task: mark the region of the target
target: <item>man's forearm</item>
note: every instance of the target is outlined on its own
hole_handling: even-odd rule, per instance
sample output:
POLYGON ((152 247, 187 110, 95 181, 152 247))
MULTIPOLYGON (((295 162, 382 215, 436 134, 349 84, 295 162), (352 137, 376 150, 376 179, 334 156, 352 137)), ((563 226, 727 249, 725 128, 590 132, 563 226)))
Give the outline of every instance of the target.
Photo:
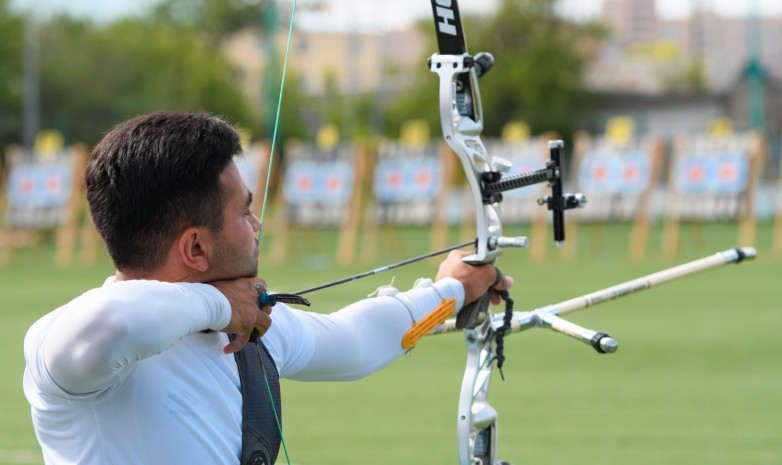
POLYGON ((227 302, 215 289, 205 285, 164 283, 152 281, 123 281, 88 292, 68 304, 66 309, 51 325, 47 332, 43 346, 46 365, 53 380, 65 391, 72 394, 92 392, 109 387, 119 379, 121 372, 134 362, 159 353, 189 334, 206 329, 218 330, 223 328, 231 317, 227 302))

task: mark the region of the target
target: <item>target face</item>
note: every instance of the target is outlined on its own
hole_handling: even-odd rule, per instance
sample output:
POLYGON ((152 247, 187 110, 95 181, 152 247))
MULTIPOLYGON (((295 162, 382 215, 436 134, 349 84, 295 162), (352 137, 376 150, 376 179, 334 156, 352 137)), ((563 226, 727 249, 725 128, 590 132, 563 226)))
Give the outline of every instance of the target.
POLYGON ((327 205, 345 205, 352 195, 353 173, 352 167, 347 162, 321 163, 306 161, 300 161, 290 165, 286 173, 284 183, 284 194, 287 201, 294 205, 320 204, 327 205))
POLYGON ((439 191, 441 183, 441 169, 436 159, 429 158, 407 160, 401 159, 388 159, 379 163, 375 171, 373 187, 376 198, 382 202, 397 202, 433 200, 439 191))
POLYGON ((8 188, 9 200, 14 207, 37 207, 42 206, 49 207, 65 205, 68 201, 71 189, 72 179, 70 167, 63 164, 33 165, 21 165, 11 173, 8 188))
POLYGON ((674 177, 677 189, 688 195, 712 194, 725 195, 735 195, 740 193, 746 188, 748 180, 748 161, 745 156, 735 153, 726 153, 718 155, 694 154, 685 155, 676 167, 674 177))
POLYGON ((581 187, 587 193, 606 195, 638 195, 647 187, 651 177, 651 170, 650 163, 647 157, 639 153, 628 153, 617 155, 598 154, 587 155, 581 165, 579 175, 581 187))

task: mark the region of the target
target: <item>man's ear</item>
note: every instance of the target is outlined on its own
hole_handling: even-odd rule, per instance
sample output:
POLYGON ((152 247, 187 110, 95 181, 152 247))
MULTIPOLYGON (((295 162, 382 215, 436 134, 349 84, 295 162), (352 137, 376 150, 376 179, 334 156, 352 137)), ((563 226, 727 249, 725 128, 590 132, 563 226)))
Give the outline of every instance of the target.
POLYGON ((185 266, 203 273, 209 269, 209 259, 212 254, 212 243, 210 234, 208 234, 205 228, 193 227, 187 227, 180 235, 177 241, 177 252, 185 266))

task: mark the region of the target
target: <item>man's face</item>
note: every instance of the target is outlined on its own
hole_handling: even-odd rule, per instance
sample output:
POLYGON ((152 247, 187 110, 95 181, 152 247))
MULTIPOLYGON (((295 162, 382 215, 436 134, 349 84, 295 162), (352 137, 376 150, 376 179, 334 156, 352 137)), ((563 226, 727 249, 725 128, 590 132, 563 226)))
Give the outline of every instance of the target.
POLYGON ((253 277, 257 275, 259 251, 255 236, 261 225, 260 221, 250 210, 252 195, 245 184, 235 163, 231 162, 220 175, 220 181, 223 187, 225 195, 225 204, 223 212, 223 229, 215 235, 215 245, 214 254, 210 261, 212 279, 228 279, 240 277, 253 277))

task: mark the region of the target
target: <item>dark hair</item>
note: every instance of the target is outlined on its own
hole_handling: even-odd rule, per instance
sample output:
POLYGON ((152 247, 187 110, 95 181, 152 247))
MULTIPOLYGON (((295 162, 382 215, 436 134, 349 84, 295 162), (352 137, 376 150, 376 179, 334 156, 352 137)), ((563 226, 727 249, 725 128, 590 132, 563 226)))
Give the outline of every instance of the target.
POLYGON ((205 226, 217 232, 222 229, 224 196, 219 176, 235 155, 242 153, 239 136, 233 128, 220 118, 202 113, 157 112, 132 119, 116 125, 93 149, 85 174, 87 199, 94 223, 117 269, 150 272, 162 266, 172 242, 186 227, 205 226))

